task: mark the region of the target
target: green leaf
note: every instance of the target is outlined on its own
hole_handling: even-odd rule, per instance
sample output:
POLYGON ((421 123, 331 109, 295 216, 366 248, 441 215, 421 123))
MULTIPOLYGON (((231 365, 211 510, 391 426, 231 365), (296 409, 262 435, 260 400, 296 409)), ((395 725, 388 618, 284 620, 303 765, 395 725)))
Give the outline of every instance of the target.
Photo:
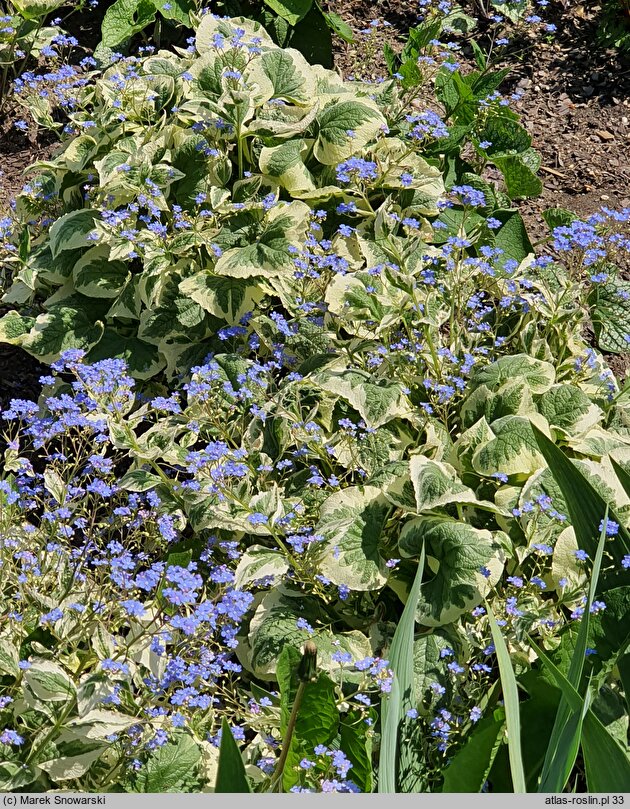
POLYGON ((357 410, 369 428, 378 428, 395 418, 410 415, 411 406, 404 393, 400 383, 383 379, 374 379, 369 373, 353 369, 335 370, 328 369, 314 376, 314 381, 324 389, 345 399, 357 410))
POLYGON ((454 503, 465 504, 475 504, 477 500, 475 493, 455 478, 454 471, 445 465, 421 455, 413 455, 410 459, 409 466, 411 481, 414 489, 417 512, 430 511, 446 507, 454 503))
POLYGON ((513 199, 526 198, 539 196, 542 192, 543 186, 541 181, 527 163, 522 154, 511 155, 507 154, 496 154, 492 156, 492 161, 502 173, 508 195, 513 199))
POLYGON ((189 784, 195 778, 201 758, 201 750, 194 740, 187 732, 172 732, 169 742, 152 751, 137 777, 137 791, 147 793, 169 793, 182 791, 182 787, 189 784))
POLYGON ((38 773, 35 768, 24 764, 20 764, 13 762, 8 761, 0 763, 0 790, 8 792, 16 791, 21 788, 33 783, 37 777, 38 773))
POLYGON ((318 667, 328 671, 338 671, 338 664, 331 659, 336 651, 347 651, 356 659, 363 659, 372 653, 368 639, 359 631, 333 633, 328 628, 329 622, 321 610, 321 604, 317 599, 287 590, 281 585, 265 594, 250 623, 247 641, 238 651, 242 664, 261 679, 273 679, 279 655, 286 645, 299 649, 310 636, 308 630, 299 628, 297 624, 298 619, 303 618, 313 627, 315 634, 311 637, 318 647, 318 667))
POLYGON ((162 483, 162 479, 157 475, 142 469, 136 469, 125 473, 119 481, 118 485, 125 490, 135 492, 145 492, 153 489, 162 483))
POLYGON ((494 390, 516 376, 523 377, 527 382, 533 394, 539 394, 546 393, 554 383, 556 374, 554 367, 551 363, 536 359, 526 354, 516 354, 502 357, 495 361, 478 369, 473 376, 473 384, 478 385, 485 384, 489 389, 494 390))
POLYGON ((485 444, 479 447, 472 458, 473 469, 479 474, 489 477, 498 472, 508 475, 523 475, 527 476, 545 466, 544 457, 539 449, 534 436, 532 423, 529 418, 509 415, 492 422, 491 427, 495 437, 485 444))
POLYGON ((245 313, 253 310, 255 306, 264 296, 263 290, 256 284, 246 279, 214 275, 206 271, 197 273, 180 283, 179 289, 182 294, 189 297, 211 314, 232 324, 237 324, 245 313))
MULTIPOLYGON (((587 785, 590 792, 617 792, 622 793, 630 791, 630 762, 626 753, 589 708, 583 722, 581 740, 586 773, 587 785)), ((549 670, 572 710, 576 712, 582 712, 585 701, 543 650, 530 637, 530 643, 545 666, 549 670)))
POLYGON ((503 740, 503 732, 505 725, 505 720, 490 716, 482 719, 474 730, 467 738, 466 743, 454 756, 444 771, 444 781, 442 787, 442 792, 449 793, 480 793, 493 764, 498 750, 503 740))
POLYGON ((491 215, 503 224, 495 233, 495 247, 505 251, 501 257, 501 262, 508 260, 515 260, 520 262, 535 252, 528 235, 526 226, 520 213, 512 210, 497 210, 491 215))
POLYGON ((599 409, 579 387, 564 383, 560 385, 555 385, 541 397, 538 407, 540 412, 547 420, 551 427, 555 427, 570 435, 578 435, 585 432, 603 420, 603 412, 599 409))
MULTIPOLYGON (((551 472, 565 499, 570 519, 575 531, 579 547, 587 551, 593 559, 597 549, 597 544, 594 538, 598 531, 600 522, 609 505, 582 473, 549 438, 533 425, 534 436, 551 472)), ((630 536, 622 521, 610 507, 610 519, 619 524, 619 532, 614 541, 609 543, 607 548, 619 567, 625 554, 630 553, 630 536)))
POLYGON ((101 28, 103 46, 114 50, 124 46, 131 37, 144 29, 155 20, 156 12, 156 7, 152 0, 116 0, 107 10, 104 16, 101 28))
POLYGON ((77 348, 88 349, 99 341, 103 333, 103 324, 99 321, 91 321, 86 311, 59 306, 48 313, 38 316, 29 334, 22 338, 20 344, 25 350, 39 358, 43 362, 50 362, 57 359, 62 352, 69 348, 77 348))
POLYGON ((322 66, 329 69, 333 68, 333 55, 331 31, 325 18, 317 3, 313 3, 307 15, 290 31, 288 45, 300 51, 310 64, 322 66))
POLYGON ((257 581, 272 577, 274 586, 278 584, 289 569, 289 565, 282 553, 261 545, 251 545, 240 558, 235 574, 234 587, 239 590, 246 589, 257 581))
POLYGON ((352 764, 351 779, 363 793, 371 793, 373 786, 373 776, 372 753, 373 744, 371 731, 365 721, 365 714, 352 710, 344 714, 339 726, 340 736, 340 746, 352 764))
POLYGON ((7 343, 13 345, 19 345, 23 337, 28 334, 35 322, 35 319, 31 317, 25 317, 14 311, 8 311, 0 320, 0 343, 7 343))
POLYGON ((290 26, 294 26, 305 17, 313 4, 313 0, 264 0, 265 4, 270 7, 273 11, 287 21, 290 26))
POLYGON ((333 12, 325 12, 324 17, 328 25, 332 31, 346 42, 351 43, 355 41, 352 29, 339 15, 333 12))
POLYGON ((316 93, 316 83, 311 67, 299 51, 292 49, 278 49, 261 54, 263 55, 251 65, 256 68, 250 74, 255 81, 260 72, 265 76, 269 85, 268 98, 281 99, 294 104, 310 106, 316 93))
MULTIPOLYGON (((584 717, 590 701, 586 699, 583 708, 579 711, 572 711, 564 695, 557 712, 541 775, 540 792, 562 792, 572 772, 578 753, 584 717)), ((607 508, 604 518, 604 526, 599 539, 596 556, 594 560, 588 596, 580 626, 568 674, 568 680, 579 693, 582 677, 589 633, 590 610, 595 596, 606 539, 605 524, 609 514, 607 508)))
POLYGON ((254 242, 242 247, 237 247, 227 250, 218 260, 215 267, 215 274, 244 279, 259 276, 270 278, 279 275, 288 275, 294 271, 293 257, 290 252, 290 247, 299 245, 300 238, 306 230, 310 209, 305 203, 298 201, 287 203, 280 203, 269 211, 264 228, 254 242))
MULTIPOLYGON (((312 755, 315 747, 321 744, 328 746, 337 734, 339 725, 339 715, 335 694, 335 685, 326 674, 320 673, 315 681, 304 683, 303 693, 283 774, 283 786, 286 792, 299 781, 298 765, 302 758, 312 755)), ((296 648, 288 646, 284 648, 278 660, 277 674, 281 695, 281 735, 285 735, 291 711, 299 685, 297 671, 302 654, 296 648)))
POLYGON ((119 357, 126 361, 129 373, 136 379, 147 379, 157 374, 166 364, 156 347, 136 337, 126 337, 111 328, 106 328, 98 344, 89 351, 86 360, 90 362, 96 362, 105 359, 119 357))
POLYGON ((109 248, 105 246, 97 246, 87 250, 75 265, 72 271, 76 290, 85 296, 100 298, 115 298, 121 293, 130 276, 127 266, 124 261, 112 261, 109 257, 109 248))
POLYGON ((79 172, 85 168, 98 151, 98 144, 96 140, 88 135, 80 135, 69 142, 63 154, 66 165, 70 171, 79 172))
POLYGON ((509 759, 514 793, 522 794, 527 792, 521 747, 521 734, 520 711, 518 687, 510 659, 510 655, 491 608, 487 603, 487 611, 497 658, 505 708, 509 759))
POLYGON ((520 153, 525 151, 531 147, 531 137, 520 123, 512 118, 500 114, 489 117, 479 137, 479 141, 488 141, 492 144, 485 150, 492 161, 494 154, 514 152, 520 153))
POLYGON ((37 658, 31 661, 31 665, 24 673, 23 678, 25 683, 36 698, 45 702, 62 702, 67 703, 76 699, 76 691, 74 683, 60 665, 52 661, 41 658, 37 658))
POLYGON ((63 0, 12 0, 13 4, 25 20, 41 20, 42 23, 47 16, 64 4, 63 0))
POLYGON ((345 584, 354 590, 369 590, 378 589, 384 585, 387 577, 386 560, 380 555, 380 542, 385 524, 391 509, 390 504, 377 488, 367 487, 349 487, 333 494, 322 505, 316 532, 324 537, 325 543, 321 547, 318 569, 335 584, 345 584))
POLYGON ((242 757, 225 716, 222 720, 222 732, 217 776, 214 788, 214 793, 251 793, 250 787, 242 757))
POLYGON ((317 117, 318 129, 318 136, 314 146, 314 156, 325 165, 335 165, 361 150, 374 138, 386 123, 377 106, 364 99, 359 100, 340 101, 325 108, 317 117))
POLYGON ((630 308, 626 299, 630 293, 630 282, 626 281, 616 280, 600 284, 594 284, 588 299, 591 310, 591 316, 598 346, 601 350, 613 353, 624 353, 628 351, 630 344, 626 338, 630 335, 630 308))
POLYGON ((552 231, 557 227, 569 226, 571 223, 579 218, 575 213, 567 209, 557 207, 549 208, 542 212, 542 216, 550 230, 552 231))
POLYGON ((498 548, 490 531, 474 528, 466 523, 434 517, 421 517, 405 523, 400 534, 399 545, 400 554, 405 557, 417 556, 424 546, 429 568, 436 574, 431 578, 426 576, 418 602, 416 621, 428 626, 439 626, 453 621, 464 612, 480 604, 492 581, 497 581, 503 566, 498 557, 498 548), (486 579, 480 570, 491 565, 492 578, 486 579))
POLYGON ((400 753, 398 745, 400 724, 404 721, 406 713, 416 702, 416 696, 414 692, 414 649, 413 645, 416 613, 421 590, 425 558, 424 543, 420 550, 418 566, 409 596, 394 635, 388 656, 390 667, 394 673, 392 692, 383 698, 381 719, 382 727, 378 788, 379 793, 397 792, 397 764, 400 753))
POLYGON ((73 211, 62 216, 54 222, 49 231, 49 247, 54 260, 62 251, 75 249, 90 246, 86 236, 94 229, 94 223, 97 216, 97 211, 89 209, 82 209, 73 211))

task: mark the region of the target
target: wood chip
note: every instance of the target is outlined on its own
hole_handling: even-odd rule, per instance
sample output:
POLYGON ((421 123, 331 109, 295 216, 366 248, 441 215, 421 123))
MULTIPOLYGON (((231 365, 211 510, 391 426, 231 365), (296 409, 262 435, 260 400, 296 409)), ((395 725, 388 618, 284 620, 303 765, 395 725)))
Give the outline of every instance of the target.
POLYGON ((566 178, 567 175, 566 175, 559 171, 555 169, 548 167, 542 166, 541 165, 540 170, 561 178, 566 178))
POLYGON ((601 140, 606 141, 612 141, 616 138, 613 134, 605 130, 596 130, 595 133, 601 140))

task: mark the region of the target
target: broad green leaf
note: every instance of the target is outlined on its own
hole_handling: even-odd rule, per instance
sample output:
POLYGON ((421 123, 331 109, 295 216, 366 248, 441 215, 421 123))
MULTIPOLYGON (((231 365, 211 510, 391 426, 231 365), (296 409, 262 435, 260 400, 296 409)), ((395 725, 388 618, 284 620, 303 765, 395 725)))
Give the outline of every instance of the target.
POLYGON ((479 475, 491 476, 498 472, 508 475, 529 475, 545 465, 545 459, 539 449, 534 436, 532 421, 528 418, 517 416, 506 416, 494 422, 490 425, 495 436, 487 443, 478 448, 472 458, 472 466, 479 475))
POLYGON ((492 156, 492 161, 502 173, 508 195, 513 199, 536 197, 542 192, 543 187, 541 181, 527 163, 522 154, 496 154, 492 156))
POLYGON ((473 382, 475 386, 485 384, 490 390, 495 390, 506 382, 518 376, 525 379, 533 394, 542 394, 547 392, 552 386, 555 381, 555 369, 550 363, 533 358, 525 354, 517 354, 502 357, 495 361, 476 370, 473 375, 473 382))
POLYGON ((85 168, 98 151, 98 144, 96 140, 88 135, 79 135, 68 144, 63 154, 65 162, 69 170, 75 172, 79 172, 85 168))
POLYGON ((441 652, 452 647, 452 641, 435 631, 428 634, 419 636, 414 642, 413 664, 414 672, 414 691, 416 698, 414 707, 421 713, 425 714, 430 711, 424 706, 430 703, 432 695, 431 684, 438 681, 445 689, 445 699, 449 699, 452 693, 453 685, 448 672, 445 668, 441 652))
POLYGON ((0 762, 0 790, 7 792, 17 791, 19 789, 33 783, 37 777, 38 771, 34 767, 9 761, 0 762))
POLYGON ((107 8, 101 27, 102 45, 111 49, 117 49, 125 45, 132 36, 146 28, 155 20, 156 6, 152 0, 117 0, 107 8))
POLYGON ((270 210, 263 228, 255 241, 244 247, 237 247, 227 250, 218 260, 215 267, 215 274, 244 279, 259 276, 271 278, 277 275, 292 275, 295 269, 290 248, 299 246, 299 242, 306 229, 310 210, 304 202, 294 201, 289 203, 280 203, 270 210))
POLYGON ((317 116, 318 134, 314 147, 314 156, 325 165, 335 165, 361 150, 374 138, 386 123, 377 106, 366 99, 356 100, 340 101, 327 107, 317 116))
POLYGON ((565 433, 576 435, 587 432, 591 428, 603 420, 603 413, 580 388, 569 384, 553 385, 541 398, 539 404, 539 410, 552 427, 560 428, 565 433))
POLYGON ((322 505, 316 532, 324 537, 325 542, 320 552, 318 565, 320 572, 337 585, 345 584, 353 590, 377 590, 385 584, 387 576, 386 560, 380 553, 383 530, 391 509, 390 505, 377 488, 367 487, 349 487, 330 496, 322 505))
POLYGON ((189 297, 211 314, 232 324, 237 324, 245 313, 253 310, 255 306, 262 300, 265 292, 259 286, 244 279, 215 275, 205 272, 199 272, 180 283, 179 289, 182 294, 189 297))
POLYGON ((413 410, 403 391, 401 384, 393 381, 376 379, 364 371, 349 369, 343 370, 326 370, 315 376, 314 381, 324 389, 345 399, 356 409, 369 428, 378 428, 395 418, 409 416, 413 410))
POLYGON ((446 793, 480 793, 493 764, 499 747, 503 741, 505 720, 490 716, 482 719, 472 733, 468 736, 466 744, 455 754, 444 770, 444 779, 442 791, 446 793))
POLYGON ((281 99, 293 104, 309 106, 313 103, 316 93, 315 79, 310 66, 300 52, 290 48, 272 50, 262 54, 259 59, 253 61, 250 68, 246 73, 246 81, 260 82, 261 90, 264 94, 264 100, 272 99, 281 99))
POLYGON ((492 216, 502 223, 501 227, 495 232, 494 246, 504 251, 499 260, 501 264, 507 260, 515 260, 519 263, 535 252, 527 232, 526 227, 520 212, 511 210, 498 210, 493 212, 492 216))
POLYGON ((262 172, 275 180, 292 195, 300 195, 304 192, 313 191, 316 187, 312 176, 303 161, 308 152, 308 145, 306 141, 299 139, 293 139, 279 145, 271 147, 264 147, 261 151, 259 162, 262 172))
POLYGON ((127 715, 114 711, 97 708, 78 718, 66 722, 65 729, 80 739, 102 741, 112 734, 119 733, 132 725, 137 721, 135 717, 127 715))
POLYGON ((419 455, 414 455, 410 458, 409 465, 410 475, 415 494, 417 513, 443 508, 455 503, 464 504, 475 504, 477 500, 475 493, 456 479, 454 471, 444 464, 419 455))
POLYGON ((137 778, 137 791, 147 793, 169 793, 181 791, 183 786, 196 776, 201 757, 200 747, 188 733, 181 731, 175 731, 170 734, 170 741, 151 752, 146 762, 139 772, 137 778))
POLYGON ((35 319, 31 317, 25 317, 14 311, 8 311, 0 320, 0 343, 6 343, 14 345, 20 345, 22 338, 29 333, 35 322, 35 319))
POLYGON ((439 626, 453 621, 464 612, 480 604, 492 583, 497 581, 502 570, 498 547, 490 531, 477 529, 465 523, 445 518, 422 517, 405 522, 399 540, 399 550, 402 556, 409 557, 417 556, 423 546, 426 552, 428 568, 435 574, 432 578, 426 573, 418 604, 416 620, 427 626, 439 626), (481 571, 487 567, 490 571, 490 575, 487 579, 481 571))
POLYGON ((627 299, 630 292, 630 282, 617 280, 594 285, 589 297, 590 311, 598 346, 601 350, 614 353, 624 353, 628 351, 629 342, 626 338, 630 333, 630 313, 627 299))
POLYGON ((148 379, 164 368, 165 362, 156 347, 136 337, 125 337, 111 328, 106 328, 99 343, 90 350, 86 358, 89 363, 109 358, 119 357, 126 361, 129 373, 136 379, 148 379))
POLYGON ((274 586, 278 584, 284 575, 289 569, 289 565, 282 553, 261 545, 251 545, 241 557, 235 572, 234 587, 239 590, 246 589, 258 581, 270 578, 274 586))
POLYGON ((214 793, 250 793, 251 789, 247 777, 244 763, 239 749, 234 738, 230 727, 225 716, 223 716, 222 723, 221 743, 216 781, 214 787, 214 793))
POLYGON ((197 29, 195 42, 197 50, 201 55, 211 50, 213 46, 213 40, 216 33, 222 34, 228 40, 235 36, 237 28, 245 31, 241 41, 249 42, 253 39, 259 40, 263 49, 273 48, 274 43, 262 24, 251 19, 239 17, 229 19, 217 17, 212 14, 202 15, 201 21, 197 29))
POLYGON ((109 248, 103 245, 94 247, 85 252, 73 268, 73 276, 76 289, 80 293, 89 297, 104 298, 114 298, 119 295, 130 277, 127 265, 122 261, 111 261, 109 257, 109 248))
POLYGON ((38 761, 38 767, 45 771, 53 782, 63 782, 78 779, 85 775, 95 761, 99 759, 107 747, 103 744, 87 744, 83 741, 72 745, 70 749, 64 749, 67 745, 61 745, 63 756, 53 759, 38 761))
MULTIPOLYGON (((315 681, 304 683, 302 698, 296 720, 295 727, 283 774, 283 786, 286 792, 299 781, 299 762, 305 757, 312 756, 314 748, 320 744, 328 746, 337 734, 339 723, 339 713, 336 702, 334 682, 321 671, 315 681)), ((281 734, 286 738, 287 726, 299 685, 297 670, 302 655, 300 651, 290 646, 284 648, 278 660, 277 673, 281 696, 281 734)))
POLYGON ((508 415, 527 415, 536 412, 531 390, 527 381, 519 376, 501 385, 494 393, 484 384, 477 386, 464 402, 461 408, 461 415, 463 426, 468 427, 474 424, 483 416, 490 423, 508 415))
POLYGON ((93 231, 98 212, 91 209, 81 209, 73 211, 62 216, 54 222, 49 231, 49 244, 53 260, 57 257, 61 252, 89 246, 88 234, 93 231))
POLYGON ((63 0, 12 0, 12 3, 22 16, 27 20, 41 20, 42 23, 47 16, 63 5, 63 0))
POLYGON ((371 793, 374 779, 372 758, 373 738, 370 727, 365 723, 365 715, 358 711, 351 710, 341 716, 339 728, 340 738, 340 747, 352 763, 351 779, 363 793, 371 793))
POLYGON ((280 586, 265 595, 251 620, 247 642, 237 650, 242 663, 257 676, 263 679, 273 679, 278 658, 283 648, 289 645, 299 650, 310 637, 318 646, 318 666, 327 671, 336 671, 340 667, 331 658, 336 651, 347 651, 356 659, 363 659, 371 654, 371 647, 365 635, 358 631, 335 634, 328 629, 329 622, 321 612, 321 606, 318 600, 294 593, 289 594, 280 586), (297 620, 303 618, 313 627, 314 635, 310 635, 307 629, 298 628, 297 620))
POLYGON ((24 681, 36 698, 45 702, 61 702, 68 703, 76 698, 76 692, 74 683, 60 665, 52 661, 41 658, 37 658, 31 661, 31 665, 23 674, 24 681))
POLYGON ((265 4, 271 8, 277 14, 287 21, 290 26, 295 26, 308 12, 313 4, 313 0, 264 0, 265 4))
POLYGON ((124 474, 119 480, 118 485, 125 490, 135 492, 145 492, 153 489, 162 483, 162 479, 157 475, 146 470, 142 469, 135 469, 124 474))
POLYGON ((0 674, 16 678, 20 676, 19 659, 19 651, 14 644, 10 637, 4 635, 0 637, 0 674))
POLYGON ((339 15, 333 12, 326 12, 324 15, 326 21, 333 32, 342 38, 346 42, 351 43, 355 41, 352 29, 339 15))

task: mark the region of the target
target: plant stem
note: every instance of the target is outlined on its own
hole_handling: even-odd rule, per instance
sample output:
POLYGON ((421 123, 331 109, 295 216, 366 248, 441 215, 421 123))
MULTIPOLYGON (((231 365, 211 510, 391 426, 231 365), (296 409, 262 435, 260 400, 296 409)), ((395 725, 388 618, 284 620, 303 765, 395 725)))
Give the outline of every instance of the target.
POLYGON ((303 697, 306 683, 302 681, 298 684, 298 688, 292 708, 286 731, 285 739, 281 753, 274 772, 270 792, 277 791, 282 793, 282 785, 284 769, 291 744, 297 718, 303 697))

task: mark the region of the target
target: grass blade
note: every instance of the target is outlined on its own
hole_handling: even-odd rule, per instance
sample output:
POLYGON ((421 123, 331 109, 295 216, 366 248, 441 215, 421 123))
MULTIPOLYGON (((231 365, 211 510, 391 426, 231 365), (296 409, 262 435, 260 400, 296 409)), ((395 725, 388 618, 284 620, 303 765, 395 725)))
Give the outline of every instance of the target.
POLYGON ((234 739, 230 728, 224 716, 222 724, 222 731, 217 776, 214 793, 250 793, 251 791, 240 751, 234 739))
MULTIPOLYGON (((588 791, 593 792, 617 792, 622 793, 630 791, 630 762, 626 753, 611 735, 590 708, 586 708, 581 735, 582 749, 586 772, 588 791)), ((530 643, 544 664, 549 670, 570 706, 572 711, 579 713, 585 710, 586 698, 581 697, 579 693, 540 647, 530 638, 530 643)))
POLYGON ((398 729, 405 716, 406 712, 413 704, 413 650, 416 609, 421 587, 425 558, 424 544, 420 556, 417 570, 412 587, 400 620, 396 628, 389 653, 389 663, 394 675, 391 692, 383 699, 381 722, 382 729, 378 784, 378 793, 395 793, 397 788, 398 729))
MULTIPOLYGON (((587 551, 593 558, 596 554, 597 544, 594 535, 606 510, 608 504, 567 456, 532 423, 532 429, 541 452, 544 457, 553 476, 560 488, 567 504, 570 519, 575 531, 579 547, 587 551)), ((608 549, 619 567, 624 555, 630 552, 630 534, 611 508, 610 518, 619 524, 619 530, 614 542, 609 543, 608 549)))
POLYGON ((518 687, 512 666, 508 650, 490 605, 486 603, 487 611, 498 663, 504 701, 508 739, 508 753, 514 793, 526 793, 526 784, 521 747, 520 713, 518 687))
POLYGON ((626 494, 630 497, 630 474, 611 456, 609 456, 613 469, 621 484, 626 494))
MULTIPOLYGON (((577 712, 572 711, 564 695, 559 705, 552 733, 547 750, 543 767, 539 792, 562 792, 569 778, 578 754, 584 711, 577 712)), ((608 516, 608 507, 606 507, 603 524, 594 561, 588 596, 568 674, 568 680, 579 694, 587 646, 591 607, 595 597, 606 539, 606 527, 608 516)))

